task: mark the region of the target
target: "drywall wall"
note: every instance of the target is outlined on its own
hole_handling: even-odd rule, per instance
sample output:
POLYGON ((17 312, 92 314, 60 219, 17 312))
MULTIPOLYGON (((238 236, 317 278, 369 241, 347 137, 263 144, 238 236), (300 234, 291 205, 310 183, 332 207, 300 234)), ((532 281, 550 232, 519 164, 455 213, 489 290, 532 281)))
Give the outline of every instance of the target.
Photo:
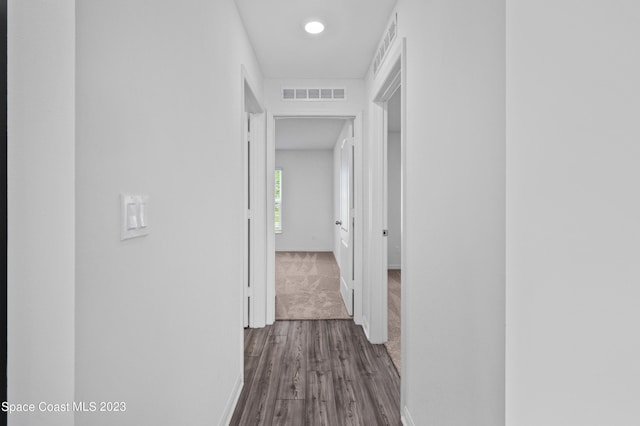
POLYGON ((507 424, 515 426, 613 425, 622 426, 640 425, 640 367, 640 340, 638 336, 640 289, 640 199, 638 195, 640 152, 638 118, 640 111, 640 52, 637 45, 640 38, 640 2, 627 0, 530 2, 508 0, 507 7, 507 338, 506 342, 507 424))
MULTIPOLYGON (((71 0, 50 1, 36 0, 9 0, 8 7, 8 235, 7 317, 8 359, 7 372, 8 397, 9 403, 70 402, 74 401, 74 320, 75 244, 74 233, 75 199, 74 131, 75 111, 74 77, 75 37, 75 2, 71 0)), ((8 415, 8 425, 73 425, 73 413, 48 413, 36 408, 36 412, 8 415)))
POLYGON ((334 200, 333 189, 333 152, 329 150, 276 150, 275 159, 276 168, 282 168, 282 233, 276 234, 275 243, 276 251, 333 251, 334 200))
POLYGON ((390 132, 388 135, 387 158, 387 192, 388 196, 387 211, 387 224, 388 228, 387 247, 387 261, 389 269, 400 269, 401 265, 401 134, 398 132, 390 132))
POLYGON ((341 245, 340 240, 341 236, 340 231, 340 226, 335 224, 335 223, 340 217, 340 205, 341 201, 340 192, 340 188, 341 152, 341 148, 343 140, 348 137, 351 137, 353 133, 353 121, 346 121, 340 134, 338 137, 333 149, 333 221, 334 225, 333 232, 334 245, 333 250, 334 256, 338 264, 340 264, 340 249, 341 245))
MULTIPOLYGON (((77 186, 76 400, 126 401, 126 413, 76 415, 77 425, 130 425, 225 424, 240 385, 243 368, 242 344, 242 172, 241 63, 245 66, 253 82, 260 85, 262 77, 233 1, 177 0, 142 1, 92 0, 77 2, 77 186), (119 193, 148 194, 149 236, 120 242, 119 193)), ((257 86, 256 95, 261 96, 262 88, 257 86)))
MULTIPOLYGON (((404 318, 403 353, 403 414, 408 424, 449 426, 454 425, 493 426, 504 424, 504 320, 505 224, 505 3, 500 0, 478 2, 471 0, 400 0, 397 4, 399 40, 407 39, 406 78, 404 85, 406 130, 405 211, 404 234, 407 249, 403 253, 404 318)), ((373 98, 372 88, 377 85, 368 72, 368 100, 373 98)), ((367 120, 370 126, 373 106, 369 107, 367 120)), ((365 206, 371 203, 371 194, 365 197, 365 206)), ((368 128, 369 135, 374 134, 375 128, 368 128)))

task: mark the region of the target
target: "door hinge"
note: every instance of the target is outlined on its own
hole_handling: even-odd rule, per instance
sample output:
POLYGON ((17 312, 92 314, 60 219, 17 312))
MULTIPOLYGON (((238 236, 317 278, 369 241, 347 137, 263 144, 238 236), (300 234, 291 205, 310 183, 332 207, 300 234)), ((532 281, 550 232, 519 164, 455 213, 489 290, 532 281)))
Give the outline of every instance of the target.
POLYGON ((383 229, 382 233, 383 237, 387 237, 388 235, 388 231, 387 229, 383 229))

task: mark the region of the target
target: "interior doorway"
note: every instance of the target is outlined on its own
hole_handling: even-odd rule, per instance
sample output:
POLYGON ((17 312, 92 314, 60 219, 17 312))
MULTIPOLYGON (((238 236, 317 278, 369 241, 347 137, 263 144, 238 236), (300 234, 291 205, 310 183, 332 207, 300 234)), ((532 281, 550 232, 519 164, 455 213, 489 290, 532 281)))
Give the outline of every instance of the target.
MULTIPOLYGON (((407 365, 406 350, 402 350, 407 344, 406 305, 408 290, 406 285, 402 285, 408 273, 406 258, 406 236, 410 234, 405 222, 406 162, 406 107, 408 90, 406 80, 406 38, 391 47, 378 73, 373 90, 374 95, 371 110, 372 133, 370 154, 372 169, 372 230, 369 239, 371 261, 369 271, 372 300, 370 338, 373 342, 386 344, 393 361, 403 378, 411 372, 411 365, 407 365), (399 210, 399 231, 394 229, 398 227, 398 206, 399 210), (398 327, 400 332, 397 340, 398 327)), ((406 380, 400 380, 401 408, 406 404, 406 380)))
MULTIPOLYGON (((336 219, 341 211, 342 198, 341 193, 345 183, 342 175, 343 155, 347 144, 352 151, 353 143, 353 119, 340 117, 280 117, 275 120, 274 138, 273 223, 274 234, 273 257, 275 297, 275 319, 282 320, 326 319, 350 319, 353 311, 353 298, 341 299, 341 289, 345 282, 343 276, 350 277, 346 283, 353 288, 353 277, 352 255, 345 260, 346 252, 340 246, 351 237, 352 231, 347 218, 345 226, 340 225, 341 221, 336 219)), ((349 215, 353 215, 353 202, 347 206, 349 215)), ((348 248, 353 251, 353 244, 348 242, 348 248)))

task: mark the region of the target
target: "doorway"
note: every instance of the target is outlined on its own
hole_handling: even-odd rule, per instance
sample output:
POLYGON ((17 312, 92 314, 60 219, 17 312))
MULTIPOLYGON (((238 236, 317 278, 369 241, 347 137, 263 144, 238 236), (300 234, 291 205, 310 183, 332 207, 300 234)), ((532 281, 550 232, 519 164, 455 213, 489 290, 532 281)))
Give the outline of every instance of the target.
MULTIPOLYGON (((410 235, 405 222, 406 162, 406 107, 408 91, 406 81, 406 39, 402 38, 391 47, 378 73, 374 87, 371 108, 372 135, 370 156, 372 167, 372 231, 369 238, 370 265, 368 269, 371 292, 371 323, 369 336, 373 342, 386 344, 398 373, 403 372, 402 376, 406 377, 412 366, 407 366, 406 351, 401 349, 407 345, 406 337, 407 325, 404 320, 406 316, 407 286, 402 284, 409 272, 406 263, 406 235, 410 235), (378 235, 378 228, 383 230, 378 235)), ((406 380, 400 380, 401 406, 405 407, 406 380)))
MULTIPOLYGON (((345 185, 341 176, 343 147, 351 142, 353 147, 353 120, 340 117, 279 117, 274 120, 274 136, 273 224, 274 234, 273 258, 275 297, 275 320, 350 319, 353 311, 352 297, 344 301, 341 295, 341 288, 345 281, 344 276, 352 277, 353 267, 349 263, 353 257, 343 261, 345 250, 341 250, 341 243, 348 239, 352 232, 350 226, 340 226, 340 220, 336 220, 342 198, 339 193, 345 185)), ((349 207, 348 215, 353 213, 353 201, 349 207)), ((353 288, 353 278, 347 281, 353 288)), ((353 250, 353 244, 349 243, 348 248, 353 250)))

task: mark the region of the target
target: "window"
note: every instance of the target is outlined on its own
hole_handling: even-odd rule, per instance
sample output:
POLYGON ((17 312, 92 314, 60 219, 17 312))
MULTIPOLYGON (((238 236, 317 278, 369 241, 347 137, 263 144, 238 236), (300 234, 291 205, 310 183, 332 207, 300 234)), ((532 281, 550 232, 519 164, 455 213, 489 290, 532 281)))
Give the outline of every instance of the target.
POLYGON ((275 184, 274 193, 274 225, 275 233, 282 233, 282 173, 282 169, 276 169, 274 177, 275 184))

